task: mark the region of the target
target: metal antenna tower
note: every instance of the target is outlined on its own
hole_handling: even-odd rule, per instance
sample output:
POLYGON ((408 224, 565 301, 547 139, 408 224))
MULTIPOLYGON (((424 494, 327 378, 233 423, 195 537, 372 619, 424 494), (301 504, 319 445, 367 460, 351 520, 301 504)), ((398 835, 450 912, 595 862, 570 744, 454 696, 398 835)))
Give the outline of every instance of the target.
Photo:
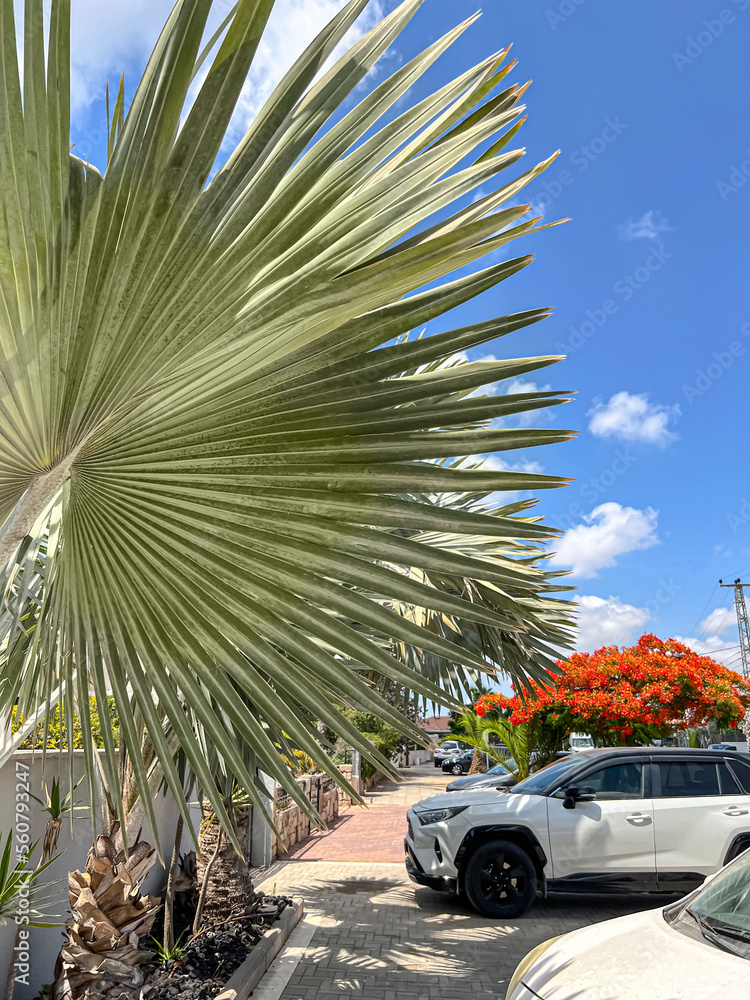
POLYGON ((738 623, 742 669, 745 677, 750 678, 750 623, 748 619, 748 613, 744 595, 744 587, 750 587, 747 583, 743 584, 738 577, 732 584, 723 584, 722 580, 718 581, 721 587, 732 587, 735 592, 735 605, 738 623))

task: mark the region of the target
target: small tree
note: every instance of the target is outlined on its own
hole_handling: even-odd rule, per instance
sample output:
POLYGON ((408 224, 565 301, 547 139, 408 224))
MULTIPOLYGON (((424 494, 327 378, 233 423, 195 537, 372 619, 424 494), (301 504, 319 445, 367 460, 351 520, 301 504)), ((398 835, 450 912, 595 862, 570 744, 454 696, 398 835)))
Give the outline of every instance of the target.
POLYGON ((603 647, 594 653, 575 653, 568 662, 558 661, 559 675, 550 674, 546 685, 533 685, 535 698, 506 697, 498 694, 482 697, 475 705, 480 717, 494 710, 505 711, 514 725, 539 721, 563 734, 578 730, 589 732, 599 745, 640 744, 667 737, 676 729, 685 730, 705 726, 713 719, 720 728, 735 728, 743 719, 750 700, 750 688, 741 675, 671 639, 662 640, 651 634, 644 634, 634 646, 621 649, 615 646, 603 647))
POLYGON ((506 764, 509 755, 515 763, 514 772, 519 781, 529 776, 533 765, 537 769, 552 760, 562 744, 562 735, 558 729, 551 727, 540 717, 525 723, 514 724, 496 708, 482 714, 467 712, 461 717, 461 739, 480 752, 486 753, 496 763, 506 764))

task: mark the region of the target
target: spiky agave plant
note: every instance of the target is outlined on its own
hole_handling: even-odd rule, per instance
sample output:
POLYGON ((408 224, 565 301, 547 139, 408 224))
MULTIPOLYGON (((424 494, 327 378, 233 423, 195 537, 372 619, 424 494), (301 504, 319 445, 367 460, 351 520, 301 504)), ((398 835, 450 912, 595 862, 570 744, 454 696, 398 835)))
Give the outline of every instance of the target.
MULTIPOLYGON (((409 536, 413 531, 542 542, 548 534, 509 511, 497 517, 421 502, 424 494, 548 488, 563 483, 554 477, 451 467, 438 460, 562 441, 568 431, 488 427, 510 404, 502 397, 465 397, 465 392, 550 365, 552 357, 478 362, 443 371, 423 367, 545 318, 547 308, 505 316, 408 342, 397 338, 498 284, 530 263, 520 256, 446 282, 440 280, 539 227, 513 199, 549 160, 498 186, 494 182, 523 155, 508 146, 521 125, 523 87, 502 83, 512 65, 498 52, 411 105, 406 92, 473 22, 471 17, 381 82, 350 110, 339 109, 423 3, 406 0, 326 70, 327 60, 368 0, 350 0, 285 75, 228 159, 216 161, 274 0, 238 0, 208 52, 201 50, 212 0, 178 0, 126 111, 122 85, 116 102, 104 174, 69 152, 69 0, 52 0, 45 44, 42 0, 24 0, 23 79, 19 78, 13 0, 0 0, 1 71, 0 194, 4 222, 0 251, 0 555, 6 594, 0 711, 17 702, 26 719, 60 696, 71 724, 76 702, 85 729, 90 688, 101 702, 111 688, 120 713, 121 739, 153 826, 148 781, 156 761, 188 820, 173 742, 181 746, 201 787, 214 787, 205 745, 194 740, 191 711, 223 764, 257 801, 250 760, 290 787, 279 751, 286 735, 337 779, 341 778, 319 746, 311 719, 320 719, 373 759, 377 756, 334 705, 346 704, 376 712, 417 740, 422 736, 366 680, 367 669, 444 703, 449 697, 382 647, 394 639, 480 671, 488 667, 481 653, 396 612, 388 601, 511 633, 521 654, 510 661, 516 673, 537 674, 547 662, 524 618, 530 601, 545 631, 546 585, 542 567, 511 550, 478 557, 409 536), (503 595, 493 608, 402 570, 474 581, 503 595), (210 64, 191 104, 188 99, 197 68, 210 64), (146 732, 154 761, 140 757, 146 732), (496 189, 465 204, 479 187, 496 189)), ((117 752, 105 731, 107 782, 118 787, 117 752)), ((215 796, 216 817, 232 832, 225 808, 215 796)), ((546 406, 551 398, 538 392, 523 403, 546 406)), ((548 620, 556 634, 560 613, 556 603, 548 620)))

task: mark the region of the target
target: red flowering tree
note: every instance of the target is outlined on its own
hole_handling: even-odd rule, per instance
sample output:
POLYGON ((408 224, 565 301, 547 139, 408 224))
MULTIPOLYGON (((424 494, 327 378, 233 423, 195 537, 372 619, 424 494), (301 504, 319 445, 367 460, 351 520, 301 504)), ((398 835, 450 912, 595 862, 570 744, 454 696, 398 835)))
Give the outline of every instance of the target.
POLYGON ((483 716, 492 711, 500 712, 516 724, 534 721, 568 733, 576 731, 588 732, 602 745, 649 742, 656 738, 662 738, 675 730, 705 726, 712 718, 720 728, 735 728, 743 718, 750 701, 750 687, 741 675, 673 640, 662 640, 651 634, 644 634, 635 646, 620 649, 616 646, 603 647, 595 652, 573 654, 568 662, 559 661, 560 675, 550 675, 546 685, 534 685, 535 698, 492 694, 480 698, 475 705, 476 714, 483 716))

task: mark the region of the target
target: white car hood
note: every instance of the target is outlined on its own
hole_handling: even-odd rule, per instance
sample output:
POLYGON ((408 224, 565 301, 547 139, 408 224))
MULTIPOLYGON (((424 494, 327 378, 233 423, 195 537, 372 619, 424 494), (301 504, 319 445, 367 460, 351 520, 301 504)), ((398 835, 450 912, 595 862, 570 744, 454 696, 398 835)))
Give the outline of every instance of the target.
POLYGON ((524 984, 543 1000, 750 1000, 750 962, 673 930, 664 919, 661 908, 607 921, 567 934, 546 951, 523 977, 524 984))
POLYGON ((528 798, 519 794, 511 796, 506 792, 491 788, 470 788, 464 790, 460 789, 455 791, 440 793, 421 800, 412 807, 415 811, 438 809, 463 805, 476 806, 496 806, 505 809, 509 808, 508 800, 512 799, 515 807, 528 798))

